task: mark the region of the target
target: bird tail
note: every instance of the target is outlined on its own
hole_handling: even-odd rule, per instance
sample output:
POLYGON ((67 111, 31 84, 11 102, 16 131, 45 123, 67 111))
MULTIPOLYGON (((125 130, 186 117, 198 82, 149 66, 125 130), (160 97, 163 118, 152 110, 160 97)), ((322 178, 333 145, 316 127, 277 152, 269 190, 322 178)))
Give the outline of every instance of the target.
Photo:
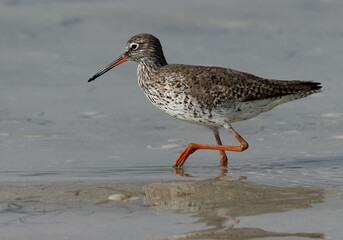
POLYGON ((279 96, 292 95, 297 95, 296 99, 305 97, 312 94, 323 91, 322 90, 322 88, 321 83, 317 82, 309 81, 301 81, 296 80, 292 81, 280 81, 274 82, 278 85, 274 87, 274 92, 273 97, 279 96))
POLYGON ((286 85, 288 85, 287 88, 290 88, 295 90, 296 91, 300 91, 311 92, 315 93, 316 92, 320 92, 322 89, 321 83, 317 82, 309 81, 291 81, 286 85))

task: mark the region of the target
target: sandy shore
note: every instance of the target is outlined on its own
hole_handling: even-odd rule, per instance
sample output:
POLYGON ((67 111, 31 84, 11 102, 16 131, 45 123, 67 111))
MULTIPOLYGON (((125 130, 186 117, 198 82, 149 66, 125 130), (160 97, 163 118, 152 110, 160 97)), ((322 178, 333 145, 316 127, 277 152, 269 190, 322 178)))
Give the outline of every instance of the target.
POLYGON ((29 211, 33 209, 50 210, 63 207, 63 208, 88 207, 94 207, 112 202, 111 199, 121 201, 137 200, 143 196, 142 188, 143 184, 108 183, 100 182, 93 183, 71 182, 65 182, 57 183, 34 184, 18 183, 0 184, 0 205, 2 209, 6 209, 6 204, 9 211, 17 209, 25 209, 29 211))

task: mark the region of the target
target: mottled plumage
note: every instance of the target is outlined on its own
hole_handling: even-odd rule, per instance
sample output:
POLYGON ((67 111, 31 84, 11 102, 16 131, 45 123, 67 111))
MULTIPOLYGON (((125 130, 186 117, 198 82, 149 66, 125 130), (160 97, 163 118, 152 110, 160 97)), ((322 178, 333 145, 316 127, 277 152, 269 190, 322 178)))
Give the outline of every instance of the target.
POLYGON ((134 61, 139 63, 137 71, 139 85, 148 98, 155 106, 169 114, 182 120, 208 127, 213 130, 218 145, 190 144, 181 154, 173 166, 182 166, 190 154, 198 149, 213 149, 220 150, 222 166, 227 164, 227 158, 224 150, 239 151, 245 150, 249 145, 233 129, 230 123, 249 119, 263 112, 268 111, 280 104, 305 97, 321 90, 320 83, 309 81, 286 81, 266 79, 250 74, 231 69, 207 66, 198 66, 175 64, 168 64, 164 56, 160 42, 157 38, 149 34, 137 34, 127 42, 125 53, 112 63, 88 80, 92 81, 112 68, 126 61, 134 61), (228 128, 240 142, 241 146, 222 146, 218 131, 219 127, 228 128))

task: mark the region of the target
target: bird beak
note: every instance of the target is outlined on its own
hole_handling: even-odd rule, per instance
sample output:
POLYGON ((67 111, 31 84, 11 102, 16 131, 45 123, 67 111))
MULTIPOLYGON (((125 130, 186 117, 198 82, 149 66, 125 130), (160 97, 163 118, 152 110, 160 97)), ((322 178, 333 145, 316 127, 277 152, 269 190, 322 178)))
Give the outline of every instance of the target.
POLYGON ((125 53, 123 54, 118 58, 111 63, 107 66, 101 70, 89 79, 88 82, 94 81, 97 78, 113 68, 120 64, 125 62, 126 60, 127 62, 128 55, 125 53))

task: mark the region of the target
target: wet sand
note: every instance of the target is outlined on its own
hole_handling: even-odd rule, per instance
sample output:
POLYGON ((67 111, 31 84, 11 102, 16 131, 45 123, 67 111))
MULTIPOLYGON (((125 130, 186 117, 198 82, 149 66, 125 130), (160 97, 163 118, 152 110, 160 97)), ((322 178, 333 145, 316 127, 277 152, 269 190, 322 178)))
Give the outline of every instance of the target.
POLYGON ((339 234, 339 223, 342 216, 342 205, 333 205, 341 202, 333 198, 332 189, 327 189, 304 187, 280 187, 260 185, 243 180, 212 179, 204 179, 146 183, 73 182, 32 184, 28 183, 4 184, 0 185, 0 206, 1 210, 0 223, 1 228, 6 227, 5 239, 31 239, 44 236, 44 239, 77 238, 89 237, 95 234, 99 237, 104 238, 111 236, 115 239, 202 239, 206 238, 215 239, 252 239, 269 237, 273 239, 286 238, 298 239, 315 238, 335 239, 339 234))

